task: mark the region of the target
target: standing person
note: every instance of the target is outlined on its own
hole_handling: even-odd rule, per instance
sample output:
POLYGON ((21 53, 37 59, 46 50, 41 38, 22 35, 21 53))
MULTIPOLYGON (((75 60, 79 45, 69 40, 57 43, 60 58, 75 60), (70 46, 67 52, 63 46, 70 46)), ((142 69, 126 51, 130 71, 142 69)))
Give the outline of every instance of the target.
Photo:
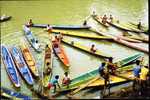
POLYGON ((139 25, 138 23, 137 28, 141 30, 142 24, 141 26, 141 22, 139 22, 139 25))
POLYGON ((86 26, 87 25, 87 21, 85 20, 83 24, 83 26, 86 26))
POLYGON ((92 44, 90 51, 94 53, 96 52, 95 46, 96 45, 92 44))
POLYGON ((49 33, 53 32, 52 31, 52 25, 51 27, 48 23, 46 29, 48 32, 49 33))
POLYGON ((136 65, 133 69, 134 80, 133 83, 133 88, 135 91, 135 85, 139 85, 139 81, 141 69, 140 62, 139 60, 136 60, 136 65))
POLYGON ((59 78, 59 75, 56 75, 54 79, 50 82, 49 81, 48 88, 51 89, 51 87, 54 87, 54 89, 53 93, 55 93, 57 88, 56 89, 56 85, 60 88, 61 88, 58 82, 59 78))
POLYGON ((108 67, 108 72, 112 73, 110 74, 115 74, 116 67, 114 63, 113 62, 113 58, 111 56, 108 60, 107 69, 108 67))
POLYGON ((104 68, 106 64, 107 63, 103 62, 102 63, 99 67, 99 72, 100 76, 104 78, 105 73, 104 70, 106 68, 104 68))
POLYGON ((110 18, 110 22, 114 21, 113 20, 113 18, 111 14, 109 20, 110 18))
POLYGON ((106 24, 107 20, 107 18, 106 13, 102 19, 102 23, 105 24, 106 24))
POLYGON ((67 86, 68 89, 69 87, 69 85, 71 81, 69 76, 67 71, 66 73, 65 71, 64 76, 62 82, 63 85, 67 86))

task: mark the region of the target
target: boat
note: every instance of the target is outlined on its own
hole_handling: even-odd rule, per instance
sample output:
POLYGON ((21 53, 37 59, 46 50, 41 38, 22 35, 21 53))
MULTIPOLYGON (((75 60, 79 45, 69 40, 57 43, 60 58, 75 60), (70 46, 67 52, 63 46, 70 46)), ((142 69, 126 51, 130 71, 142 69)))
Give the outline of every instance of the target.
POLYGON ((110 37, 104 36, 92 35, 83 33, 69 32, 62 30, 58 30, 55 29, 51 31, 56 34, 60 34, 61 33, 63 35, 71 36, 83 38, 93 39, 102 40, 114 40, 110 37))
POLYGON ((122 44, 129 47, 143 52, 148 53, 149 51, 148 44, 147 47, 144 47, 143 43, 135 43, 129 42, 120 38, 120 37, 112 34, 101 32, 94 29, 91 31, 94 31, 101 35, 108 36, 112 37, 115 42, 122 44))
POLYGON ((11 50, 11 53, 15 63, 21 75, 24 79, 29 85, 33 85, 34 83, 34 81, 30 72, 27 65, 24 60, 23 56, 19 50, 20 49, 15 48, 17 47, 13 47, 9 50, 11 50))
POLYGON ((111 21, 112 22, 108 21, 107 22, 107 23, 119 29, 126 31, 138 33, 145 33, 145 31, 140 30, 131 28, 131 26, 129 26, 126 24, 120 23, 119 21, 115 20, 111 21))
POLYGON ((8 75, 11 81, 15 87, 20 87, 20 81, 17 70, 15 66, 15 64, 9 51, 3 44, 1 47, 1 56, 3 60, 4 65, 6 69, 8 75))
POLYGON ((55 48, 54 46, 54 42, 52 40, 52 44, 53 50, 56 55, 65 66, 65 68, 68 68, 70 66, 68 58, 64 50, 63 46, 59 43, 58 44, 58 48, 55 48), (58 50, 59 50, 59 51, 58 52, 58 50))
POLYGON ((71 46, 79 49, 91 54, 97 56, 105 58, 109 58, 112 56, 110 56, 107 54, 106 54, 99 50, 95 50, 97 51, 95 53, 91 52, 90 47, 87 47, 82 45, 78 42, 75 42, 65 38, 63 38, 62 41, 63 42, 71 46))
MULTIPOLYGON (((138 29, 138 23, 129 22, 128 24, 133 27, 137 29, 138 29)), ((143 25, 141 26, 141 30, 146 32, 147 30, 148 32, 148 27, 147 27, 143 25)))
POLYGON ((25 36, 30 44, 35 50, 36 51, 40 53, 41 51, 42 53, 42 48, 41 50, 40 45, 38 42, 35 41, 38 41, 33 35, 31 31, 29 31, 27 25, 26 27, 24 24, 23 29, 25 33, 25 36))
POLYGON ((108 28, 110 26, 106 21, 106 23, 105 25, 102 21, 102 16, 94 15, 92 15, 93 19, 104 26, 108 28))
POLYGON ((28 100, 32 100, 32 98, 28 96, 18 92, 16 92, 7 88, 3 87, 1 87, 1 96, 2 98, 1 99, 5 98, 6 99, 16 99, 14 100, 19 99, 28 100))
MULTIPOLYGON (((88 29, 92 27, 85 25, 87 26, 81 25, 82 26, 78 25, 49 25, 54 29, 73 29, 71 30, 78 29, 88 29)), ((48 27, 47 26, 47 24, 34 24, 30 27, 44 28, 48 27)))
POLYGON ((53 60, 52 62, 53 58, 52 54, 53 56, 52 51, 52 45, 48 45, 48 47, 45 47, 45 51, 44 64, 44 72, 47 72, 48 67, 50 70, 50 72, 44 74, 43 77, 43 86, 46 87, 48 86, 49 80, 51 80, 52 74, 52 66, 53 60))
POLYGON ((36 77, 40 76, 39 75, 38 69, 36 65, 35 60, 32 55, 28 47, 25 43, 26 42, 22 42, 22 45, 20 45, 20 48, 23 55, 24 59, 28 66, 32 74, 36 77))
MULTIPOLYGON (((59 89, 60 92, 69 90, 74 89, 80 86, 80 85, 85 83, 94 78, 98 75, 99 75, 98 69, 94 69, 96 70, 93 70, 89 72, 87 72, 71 80, 71 82, 68 89, 67 86, 63 86, 62 84, 61 89, 60 91, 59 89)), ((136 54, 135 54, 121 60, 115 62, 115 64, 119 67, 117 68, 118 72, 120 70, 122 71, 124 68, 125 70, 130 68, 133 67, 128 65, 127 67, 126 65, 136 60, 144 54, 142 53, 138 53, 136 54)), ((115 81, 113 82, 117 84, 118 81, 122 80, 124 81, 125 79, 116 78, 116 76, 114 76, 115 81)), ((89 86, 86 87, 90 87, 90 83, 89 86)), ((101 84, 103 83, 98 83, 101 84)), ((111 77, 113 77, 112 75, 111 77)), ((103 81, 102 79, 101 81, 103 81)))
POLYGON ((4 22, 9 20, 13 17, 9 16, 0 16, 0 22, 4 22))

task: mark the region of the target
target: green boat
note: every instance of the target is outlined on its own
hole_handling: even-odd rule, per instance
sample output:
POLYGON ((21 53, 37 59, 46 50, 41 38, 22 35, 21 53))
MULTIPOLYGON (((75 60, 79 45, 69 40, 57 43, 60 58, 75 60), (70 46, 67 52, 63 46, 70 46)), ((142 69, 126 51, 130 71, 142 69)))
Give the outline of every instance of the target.
POLYGON ((82 45, 78 42, 75 42, 65 38, 63 38, 62 41, 67 44, 71 46, 79 49, 89 53, 93 55, 106 58, 110 58, 110 56, 98 50, 97 49, 95 53, 94 53, 90 51, 90 47, 87 47, 82 45))
POLYGON ((60 34, 60 31, 62 35, 72 36, 76 37, 85 38, 92 39, 105 40, 114 40, 110 37, 106 36, 101 36, 88 34, 82 33, 69 32, 62 30, 53 30, 53 33, 58 34, 60 34))
MULTIPOLYGON (((95 70, 85 73, 71 80, 71 82, 68 89, 67 86, 62 86, 60 91, 59 89, 60 92, 69 90, 74 89, 81 85, 82 84, 86 83, 87 82, 92 79, 98 75, 99 75, 98 69, 95 69, 95 70)), ((121 60, 117 61, 116 61, 115 65, 116 63, 118 67, 117 71, 120 71, 128 69, 132 67, 133 66, 124 66, 136 60, 144 54, 142 53, 138 53, 136 54, 135 54, 131 56, 121 60)), ((96 83, 95 87, 97 85, 96 83)), ((93 86, 92 84, 91 86, 93 86)), ((90 88, 90 85, 89 86, 90 88)))

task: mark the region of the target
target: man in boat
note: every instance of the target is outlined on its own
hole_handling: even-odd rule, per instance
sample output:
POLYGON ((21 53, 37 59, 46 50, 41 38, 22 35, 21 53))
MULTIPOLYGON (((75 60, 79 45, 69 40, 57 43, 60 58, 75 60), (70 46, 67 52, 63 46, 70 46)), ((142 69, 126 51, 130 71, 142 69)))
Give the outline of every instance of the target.
POLYGON ((64 75, 64 79, 63 77, 62 84, 66 86, 67 86, 68 89, 69 87, 69 85, 71 81, 69 76, 67 71, 66 73, 65 71, 64 75))
POLYGON ((104 71, 105 68, 104 68, 106 64, 107 63, 103 62, 102 63, 99 67, 99 73, 101 77, 104 77, 105 72, 104 71))
POLYGON ((142 24, 141 26, 141 22, 139 22, 139 25, 138 23, 137 28, 141 30, 142 24))
POLYGON ((102 19, 102 23, 105 24, 107 23, 107 18, 106 13, 102 19))
POLYGON ((113 62, 113 58, 111 56, 108 60, 107 66, 108 72, 112 73, 110 74, 115 74, 116 66, 113 62))
POLYGON ((57 36, 55 36, 55 39, 52 39, 53 45, 53 47, 57 53, 60 53, 61 52, 59 46, 59 40, 57 36))
POLYGON ((92 44, 90 51, 94 53, 96 52, 95 46, 96 45, 92 44))
POLYGON ((96 14, 94 10, 93 12, 93 16, 96 16, 96 14))
POLYGON ((40 43, 39 45, 38 40, 35 40, 35 48, 38 48, 36 49, 40 48, 40 43))
POLYGON ((136 60, 136 65, 133 69, 134 80, 133 83, 133 89, 135 89, 135 85, 139 85, 139 81, 141 69, 140 61, 138 60, 136 60))
POLYGON ((27 24, 28 27, 29 25, 29 27, 33 25, 32 19, 31 18, 27 24))
POLYGON ((53 91, 55 94, 56 90, 56 85, 60 88, 61 88, 58 82, 59 78, 59 75, 56 75, 54 79, 50 82, 49 81, 48 88, 49 89, 51 89, 51 87, 54 87, 54 91, 53 91))
POLYGON ((86 26, 87 25, 87 21, 85 20, 83 24, 83 26, 86 26))
POLYGON ((52 31, 52 26, 51 26, 48 24, 46 28, 46 29, 48 32, 49 33, 53 32, 52 31))
POLYGON ((28 36, 29 35, 31 34, 31 30, 30 30, 29 26, 24 26, 25 30, 28 36))
POLYGON ((114 21, 113 20, 113 18, 111 14, 109 20, 110 18, 110 22, 114 21))

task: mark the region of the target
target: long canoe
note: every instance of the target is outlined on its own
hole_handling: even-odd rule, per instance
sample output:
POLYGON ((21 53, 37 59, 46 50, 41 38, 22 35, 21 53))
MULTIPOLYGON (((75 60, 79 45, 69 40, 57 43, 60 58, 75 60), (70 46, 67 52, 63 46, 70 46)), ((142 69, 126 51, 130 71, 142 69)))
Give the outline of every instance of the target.
POLYGON ((51 44, 47 46, 49 47, 45 47, 45 51, 44 64, 44 72, 47 72, 47 69, 50 69, 51 70, 50 73, 45 73, 43 76, 43 86, 46 87, 48 86, 49 80, 51 80, 52 74, 52 65, 53 61, 52 63, 53 58, 52 53, 52 45, 51 44))
POLYGON ((67 68, 70 66, 68 58, 64 50, 63 46, 59 43, 58 44, 58 48, 54 48, 54 47, 53 43, 54 45, 53 41, 52 44, 53 50, 56 55, 65 66, 67 68), (58 50, 59 50, 59 51, 58 52, 58 50))
POLYGON ((131 28, 131 26, 127 26, 127 24, 124 24, 119 22, 115 20, 114 20, 111 22, 108 21, 106 22, 113 26, 117 28, 122 30, 127 31, 138 33, 145 33, 145 31, 134 29, 131 28))
POLYGON ((107 27, 111 26, 106 22, 106 23, 105 25, 102 21, 102 16, 95 15, 91 15, 95 21, 96 21, 106 27, 107 27))
POLYGON ((89 53, 93 55, 106 58, 110 58, 111 56, 108 55, 99 50, 98 51, 97 49, 95 53, 91 52, 90 47, 87 47, 82 45, 78 42, 75 42, 65 38, 63 38, 62 41, 67 44, 71 46, 79 49, 89 53))
POLYGON ((1 53, 2 55, 1 56, 3 60, 7 73, 11 81, 15 87, 20 87, 20 81, 15 65, 15 63, 14 63, 10 53, 9 54, 9 50, 3 45, 1 47, 1 53))
MULTIPOLYGON (((86 83, 87 82, 92 79, 98 75, 99 75, 98 69, 95 69, 95 70, 88 72, 85 73, 71 80, 71 82, 68 89, 67 86, 62 86, 60 91, 64 91, 74 89, 81 85, 82 84, 86 83)), ((143 53, 138 53, 136 54, 135 54, 131 56, 121 60, 117 61, 116 62, 117 65, 121 67, 118 67, 119 71, 120 70, 123 68, 124 70, 124 67, 121 66, 124 66, 134 61, 143 55, 143 53)), ((116 82, 113 83, 117 83, 117 81, 120 81, 120 78, 116 80, 116 79, 115 77, 116 82)), ((128 66, 127 70, 129 68, 128 66)), ((123 81, 125 80, 123 79, 122 79, 123 81)))
POLYGON ((3 98, 12 99, 16 99, 14 100, 18 99, 29 100, 33 99, 30 97, 25 95, 18 92, 13 91, 9 89, 2 87, 1 88, 1 94, 2 98, 5 97, 3 98))
MULTIPOLYGON (((129 22, 128 24, 133 27, 137 29, 138 29, 138 24, 137 23, 129 22)), ((143 25, 141 27, 142 32, 143 31, 148 31, 148 27, 147 27, 143 25)))
MULTIPOLYGON (((53 29, 88 29, 92 27, 89 26, 85 26, 81 25, 83 26, 77 25, 51 25, 53 29)), ((34 24, 30 27, 44 28, 48 27, 47 26, 47 24, 34 24)))
POLYGON ((21 50, 24 58, 30 70, 35 77, 38 77, 39 75, 39 73, 34 59, 28 47, 25 43, 22 43, 22 45, 20 45, 21 50))
POLYGON ((40 44, 35 42, 38 41, 33 35, 31 31, 28 31, 28 29, 24 24, 23 29, 25 33, 25 36, 30 44, 35 50, 35 51, 40 52, 43 50, 40 48, 40 44))
POLYGON ((6 17, 0 16, 0 22, 2 22, 10 20, 12 17, 10 16, 4 16, 6 17))
POLYGON ((22 55, 19 50, 15 47, 12 47, 11 49, 11 53, 15 63, 21 75, 24 79, 29 85, 33 85, 34 83, 32 76, 29 70, 27 65, 24 60, 22 55))
POLYGON ((60 34, 60 31, 62 35, 72 36, 76 37, 85 38, 92 39, 105 40, 114 40, 110 37, 104 36, 92 35, 83 33, 69 32, 62 30, 52 30, 52 32, 56 34, 60 34))
MULTIPOLYGON (((122 44, 137 50, 147 53, 149 52, 149 48, 147 47, 145 48, 142 43, 134 43, 126 41, 115 35, 114 35, 107 33, 96 31, 98 34, 106 36, 108 36, 112 37, 115 42, 122 44)), ((95 30, 96 29, 92 30, 93 31, 95 31, 95 30)))

